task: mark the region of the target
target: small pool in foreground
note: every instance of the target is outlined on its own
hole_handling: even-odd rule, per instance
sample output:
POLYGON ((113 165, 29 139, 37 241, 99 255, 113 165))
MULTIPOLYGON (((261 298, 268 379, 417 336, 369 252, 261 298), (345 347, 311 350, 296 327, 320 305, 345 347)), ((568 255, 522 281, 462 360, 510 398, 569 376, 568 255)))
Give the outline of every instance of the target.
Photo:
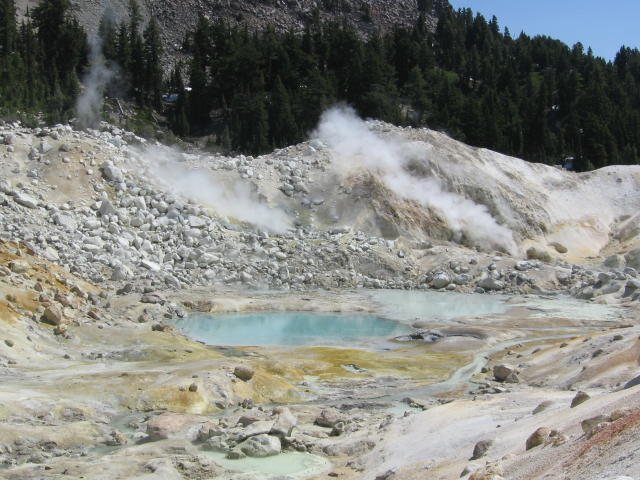
POLYGON ((205 314, 195 313, 177 321, 176 325, 181 332, 194 339, 213 345, 236 346, 337 346, 351 344, 362 344, 387 339, 410 332, 412 328, 401 323, 374 315, 292 312, 252 312, 246 313, 205 314))

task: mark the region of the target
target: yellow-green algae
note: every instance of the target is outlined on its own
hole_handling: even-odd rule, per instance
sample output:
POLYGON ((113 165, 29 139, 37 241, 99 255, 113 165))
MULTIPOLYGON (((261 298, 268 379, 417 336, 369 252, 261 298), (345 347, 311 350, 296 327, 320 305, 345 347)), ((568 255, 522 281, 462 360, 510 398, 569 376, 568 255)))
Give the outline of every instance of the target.
POLYGON ((415 346, 384 352, 332 347, 306 347, 271 353, 268 359, 255 362, 260 368, 293 382, 298 382, 309 376, 314 376, 324 380, 339 378, 365 378, 369 376, 396 376, 431 382, 444 380, 456 369, 468 363, 471 359, 471 355, 458 352, 435 353, 429 351, 429 346, 415 346), (347 365, 363 370, 346 369, 347 365))

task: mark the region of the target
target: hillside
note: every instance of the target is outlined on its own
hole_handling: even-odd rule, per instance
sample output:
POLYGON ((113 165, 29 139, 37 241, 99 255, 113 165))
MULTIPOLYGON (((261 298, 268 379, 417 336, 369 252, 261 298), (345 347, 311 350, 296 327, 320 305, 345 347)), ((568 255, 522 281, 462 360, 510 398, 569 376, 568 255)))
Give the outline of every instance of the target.
MULTIPOLYGON (((213 21, 220 19, 234 25, 242 25, 254 30, 271 27, 278 31, 288 31, 301 32, 317 10, 321 21, 340 21, 346 18, 364 37, 376 32, 388 31, 397 26, 413 27, 421 12, 420 3, 425 14, 428 27, 434 30, 438 11, 449 6, 447 0, 299 0, 180 0, 167 2, 163 0, 140 0, 139 4, 144 25, 152 16, 158 21, 166 54, 170 57, 180 54, 185 34, 194 28, 201 15, 213 21)), ((117 23, 128 18, 129 0, 71 0, 72 12, 89 33, 96 32, 101 18, 105 12, 112 15, 117 23)), ((24 13, 28 7, 32 9, 40 2, 36 0, 16 0, 18 12, 24 13)))

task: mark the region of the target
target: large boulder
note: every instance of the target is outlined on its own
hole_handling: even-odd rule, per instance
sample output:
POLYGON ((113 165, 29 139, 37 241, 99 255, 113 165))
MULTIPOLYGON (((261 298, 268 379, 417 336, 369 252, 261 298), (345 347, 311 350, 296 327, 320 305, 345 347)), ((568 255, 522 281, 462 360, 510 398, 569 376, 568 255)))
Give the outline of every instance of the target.
POLYGON ((66 322, 63 315, 61 309, 54 305, 50 305, 46 307, 42 317, 42 320, 46 323, 48 323, 55 326, 59 326, 66 322))
POLYGON ((126 266, 121 264, 118 264, 114 266, 112 273, 111 280, 116 281, 126 280, 132 277, 133 275, 132 271, 126 266))
POLYGON ((344 418, 337 410, 333 409, 324 409, 320 414, 315 420, 315 424, 322 427, 333 428, 336 424, 340 422, 344 422, 344 418))
POLYGON ((15 194, 14 199, 15 202, 25 207, 33 209, 37 208, 39 202, 35 198, 23 193, 19 192, 15 194))
POLYGON ((449 277, 446 273, 442 272, 440 272, 435 275, 432 280, 431 283, 432 288, 439 289, 447 287, 450 283, 451 281, 449 277))
POLYGON ((496 381, 510 383, 518 383, 519 381, 516 370, 514 367, 504 364, 503 364, 493 366, 493 374, 496 381))
POLYGON ((474 460, 478 459, 484 456, 493 443, 493 440, 482 440, 477 442, 474 448, 473 453, 471 459, 474 460))
POLYGON ((501 281, 494 278, 489 275, 478 282, 478 286, 486 290, 502 290, 504 287, 504 283, 501 281))
POLYGON ((53 215, 52 218, 55 224, 60 226, 66 230, 74 232, 78 227, 76 220, 72 216, 64 214, 58 212, 53 215))
POLYGON ((570 407, 573 408, 581 404, 590 399, 590 397, 586 392, 580 391, 575 395, 575 396, 572 401, 570 407))
POLYGON ((538 446, 542 445, 546 442, 549 437, 550 433, 550 429, 546 427, 539 427, 534 433, 530 435, 526 442, 526 450, 529 450, 538 446))
POLYGON ((112 215, 116 215, 117 211, 109 199, 103 199, 98 210, 98 211, 101 216, 112 215))
POLYGON ((9 269, 13 272, 18 274, 27 272, 30 268, 30 266, 28 262, 20 260, 16 260, 9 262, 9 269))
POLYGON ((251 423, 246 426, 243 430, 237 433, 240 438, 244 439, 259 435, 271 433, 274 425, 274 421, 270 420, 260 420, 251 423))
POLYGON ((248 456, 261 458, 276 455, 281 452, 281 443, 278 437, 265 434, 260 434, 249 438, 240 444, 238 445, 238 449, 248 456))
POLYGON ((234 372, 233 372, 236 377, 246 382, 252 379, 255 373, 254 370, 247 366, 242 365, 238 365, 240 366, 235 367, 234 372))
POLYGON ((119 183, 124 180, 124 176, 122 172, 119 168, 114 166, 112 163, 107 161, 102 164, 102 169, 103 175, 107 180, 119 183))

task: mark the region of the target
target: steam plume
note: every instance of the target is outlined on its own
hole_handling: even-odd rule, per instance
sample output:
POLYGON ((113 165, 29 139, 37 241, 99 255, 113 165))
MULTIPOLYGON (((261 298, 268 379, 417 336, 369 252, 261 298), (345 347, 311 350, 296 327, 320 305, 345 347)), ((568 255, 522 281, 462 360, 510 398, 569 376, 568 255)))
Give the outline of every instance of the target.
POLYGON ((484 205, 480 205, 458 194, 446 190, 436 178, 420 178, 409 175, 406 168, 412 161, 424 161, 429 151, 423 147, 398 140, 384 139, 372 132, 364 121, 359 118, 351 108, 334 107, 323 114, 319 125, 314 135, 333 150, 334 163, 344 170, 355 167, 365 168, 378 173, 390 189, 398 195, 438 211, 447 222, 454 234, 454 238, 459 238, 463 235, 476 246, 483 248, 500 248, 515 253, 517 249, 512 233, 507 227, 498 224, 484 205))
POLYGON ((99 121, 103 103, 104 90, 114 74, 107 66, 102 51, 102 40, 98 34, 89 37, 89 56, 90 68, 87 74, 83 77, 84 90, 78 98, 76 102, 76 112, 80 127, 84 128, 97 126, 99 121))
POLYGON ((284 232, 292 226, 291 220, 284 211, 272 208, 258 200, 247 182, 238 182, 226 186, 220 181, 215 179, 210 171, 202 168, 192 169, 179 162, 180 153, 168 147, 149 147, 138 154, 139 167, 144 171, 144 176, 161 188, 185 199, 190 200, 211 208, 216 211, 219 215, 233 218, 243 222, 247 222, 265 230, 278 233, 284 232))

